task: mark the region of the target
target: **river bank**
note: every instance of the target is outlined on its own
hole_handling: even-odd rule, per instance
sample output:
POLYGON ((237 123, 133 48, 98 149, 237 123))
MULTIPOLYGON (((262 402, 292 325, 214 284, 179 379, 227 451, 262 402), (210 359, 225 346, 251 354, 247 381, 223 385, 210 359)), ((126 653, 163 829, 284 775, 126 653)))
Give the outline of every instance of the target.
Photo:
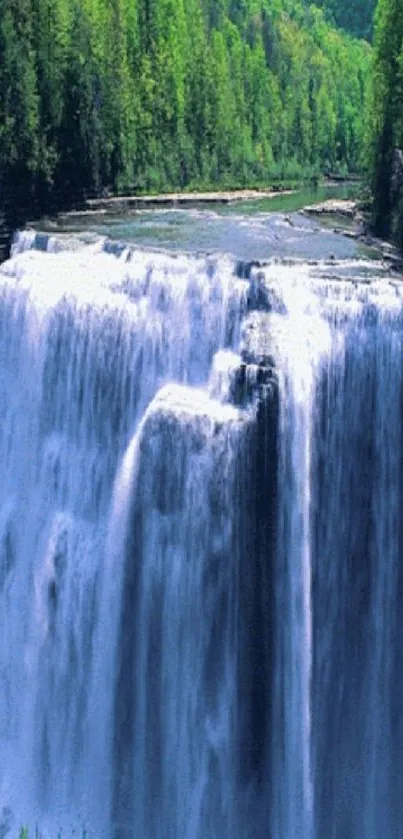
POLYGON ((370 214, 364 209, 361 201, 335 198, 323 202, 305 207, 302 212, 308 216, 320 220, 321 224, 331 228, 335 233, 354 239, 377 252, 384 262, 399 273, 403 273, 403 257, 398 248, 392 243, 378 238, 372 231, 370 214))
POLYGON ((252 189, 214 191, 204 192, 200 191, 187 193, 179 192, 150 195, 129 195, 90 199, 85 202, 86 212, 114 212, 118 213, 147 208, 172 207, 191 207, 197 205, 208 206, 232 204, 238 202, 276 198, 279 194, 286 195, 292 194, 297 190, 291 189, 271 189, 264 190, 252 189))

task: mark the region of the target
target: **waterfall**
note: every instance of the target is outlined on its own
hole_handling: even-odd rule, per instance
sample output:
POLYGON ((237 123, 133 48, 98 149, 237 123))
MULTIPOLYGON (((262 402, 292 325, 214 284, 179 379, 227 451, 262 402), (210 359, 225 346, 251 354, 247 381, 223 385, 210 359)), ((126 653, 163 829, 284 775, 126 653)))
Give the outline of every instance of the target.
MULTIPOLYGON (((0 270, 1 419, 0 450, 0 547, 2 640, 0 650, 1 688, 1 797, 21 821, 55 830, 73 825, 108 834, 113 783, 112 755, 114 738, 114 689, 118 676, 120 619, 119 584, 125 585, 125 520, 131 519, 131 469, 132 436, 141 434, 141 419, 168 381, 206 389, 206 401, 201 400, 201 423, 211 421, 211 430, 201 433, 193 445, 203 450, 195 465, 202 489, 197 500, 203 511, 203 474, 225 466, 225 451, 231 447, 224 430, 235 422, 230 410, 208 397, 208 380, 215 352, 238 344, 239 320, 245 301, 245 283, 237 278, 229 262, 138 252, 109 253, 103 241, 83 242, 24 234, 17 240, 12 259, 0 270), (209 459, 209 434, 213 435, 212 449, 219 451, 219 424, 223 425, 222 461, 209 459), (120 479, 119 469, 129 473, 120 479)), ((200 546, 200 566, 211 550, 212 562, 219 563, 219 526, 212 545, 200 546)), ((187 552, 185 533, 178 538, 176 566, 187 552)), ((168 452, 161 451, 161 478, 169 473, 168 452)), ((198 423, 197 410, 186 424, 190 428, 198 423)), ((176 492, 173 476, 168 490, 176 492)), ((176 416, 174 393, 171 411, 176 416)), ((207 522, 199 519, 208 534, 207 522)))
POLYGON ((402 414, 402 310, 400 285, 363 290, 328 313, 337 335, 319 386, 319 405, 313 437, 314 547, 312 557, 314 584, 313 604, 314 646, 312 703, 314 724, 313 739, 316 786, 320 791, 316 812, 317 834, 337 839, 344 835, 374 839, 380 835, 393 839, 401 835, 403 823, 402 728, 401 713, 403 698, 402 666, 401 575, 402 538, 401 511, 403 483, 401 434, 402 414))
POLYGON ((16 236, 11 259, 0 267, 0 835, 15 835, 22 823, 50 837, 86 831, 90 839, 373 839, 400 839, 403 828, 402 615, 403 574, 401 570, 403 475, 401 436, 403 364, 401 285, 364 261, 337 265, 237 263, 223 255, 171 254, 126 246, 95 235, 52 235, 27 231, 16 236))
POLYGON ((134 824, 139 835, 196 837, 216 832, 231 836, 236 828, 236 783, 235 772, 237 660, 240 545, 237 536, 237 519, 242 513, 241 488, 236 485, 236 459, 245 429, 237 410, 228 406, 220 406, 193 389, 167 385, 152 402, 138 433, 138 459, 124 574, 124 589, 118 649, 118 686, 115 712, 114 759, 116 764, 114 796, 114 836, 131 836, 134 824))
POLYGON ((316 383, 329 349, 330 337, 327 327, 318 314, 311 314, 309 304, 315 303, 305 287, 293 284, 282 292, 288 311, 287 321, 282 323, 273 322, 271 328, 277 333, 282 382, 280 415, 278 537, 276 577, 276 630, 278 637, 273 678, 275 687, 274 696, 272 771, 273 784, 277 793, 276 804, 272 812, 272 835, 277 838, 313 839, 313 815, 314 797, 312 771, 311 737, 312 733, 311 704, 312 661, 313 653, 312 596, 311 467, 312 428, 317 404, 316 383))

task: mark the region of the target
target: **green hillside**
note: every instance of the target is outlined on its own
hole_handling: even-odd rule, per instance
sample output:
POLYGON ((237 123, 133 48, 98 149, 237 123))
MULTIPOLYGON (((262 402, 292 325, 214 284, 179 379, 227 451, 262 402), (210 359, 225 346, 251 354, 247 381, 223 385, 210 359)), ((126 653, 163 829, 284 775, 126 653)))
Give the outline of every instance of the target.
POLYGON ((331 27, 320 9, 292 0, 65 0, 0 0, 0 186, 47 200, 52 191, 68 194, 134 189, 149 190, 215 184, 251 185, 328 169, 359 170, 363 164, 366 101, 370 74, 371 46, 331 27))

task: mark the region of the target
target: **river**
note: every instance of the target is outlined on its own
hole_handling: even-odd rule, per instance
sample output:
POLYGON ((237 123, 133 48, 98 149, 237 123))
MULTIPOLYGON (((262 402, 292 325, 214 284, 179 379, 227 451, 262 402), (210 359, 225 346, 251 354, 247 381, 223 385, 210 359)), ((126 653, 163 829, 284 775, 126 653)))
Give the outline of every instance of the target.
POLYGON ((14 837, 23 824, 47 839, 85 835, 93 839, 362 839, 401 839, 403 832, 402 502, 403 498, 403 283, 375 251, 300 212, 296 196, 286 208, 265 202, 231 207, 151 210, 120 217, 69 217, 15 234, 12 256, 0 269, 0 835, 14 837))

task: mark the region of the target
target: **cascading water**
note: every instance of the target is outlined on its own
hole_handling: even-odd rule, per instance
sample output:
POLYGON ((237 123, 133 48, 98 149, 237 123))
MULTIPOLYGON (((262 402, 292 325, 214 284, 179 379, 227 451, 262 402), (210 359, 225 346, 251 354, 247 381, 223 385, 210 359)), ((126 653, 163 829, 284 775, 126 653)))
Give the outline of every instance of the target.
POLYGON ((0 789, 3 829, 37 824, 49 837, 83 827, 96 839, 376 839, 400 839, 403 828, 403 773, 401 573, 403 469, 401 440, 403 327, 401 287, 364 263, 336 265, 237 265, 230 258, 171 255, 120 246, 98 238, 51 237, 30 232, 17 236, 12 259, 0 267, 0 789))
POLYGON ((314 548, 313 553, 314 602, 313 719, 313 747, 317 786, 320 790, 316 811, 317 837, 325 833, 333 839, 343 836, 396 839, 403 834, 402 720, 403 694, 401 598, 402 592, 402 527, 401 508, 403 484, 402 435, 402 307, 401 286, 383 284, 368 290, 348 292, 349 299, 329 316, 338 334, 319 386, 319 407, 313 437, 314 548))
MULTIPOLYGON (((1 269, 1 396, 2 424, 0 443, 1 498, 2 642, 1 647, 2 799, 23 820, 55 828, 72 823, 109 834, 110 809, 114 804, 113 753, 120 734, 112 718, 116 703, 114 691, 125 644, 120 642, 121 603, 119 586, 125 583, 125 521, 137 484, 130 474, 115 484, 112 521, 107 524, 118 464, 128 446, 122 469, 130 470, 131 438, 147 406, 165 382, 174 380, 192 385, 207 384, 213 357, 218 348, 238 343, 239 319, 245 300, 245 283, 237 279, 228 260, 210 261, 141 253, 108 254, 100 243, 61 250, 58 239, 47 241, 48 252, 37 251, 38 240, 17 239, 14 258, 1 269)), ((187 422, 189 429, 199 421, 208 425, 193 443, 200 454, 193 457, 195 498, 205 517, 202 476, 215 468, 225 469, 233 438, 224 428, 242 424, 216 401, 207 399, 187 422), (214 463, 212 450, 220 450, 218 425, 223 426, 222 456, 214 463)), ((193 522, 188 522, 168 553, 174 569, 186 553, 193 522)), ((212 545, 199 545, 200 565, 209 551, 215 563, 227 548, 217 525, 212 545)), ((160 449, 161 494, 170 469, 168 453, 160 449)), ((146 565, 155 549, 150 538, 149 554, 138 558, 146 565)), ((167 493, 178 493, 173 472, 167 493)), ((132 609, 140 614, 147 604, 132 603, 132 609)), ((216 516, 226 518, 218 497, 216 516)), ((208 534, 208 522, 200 518, 200 526, 208 534)), ((170 410, 175 416, 175 393, 170 410)), ((162 415, 165 390, 160 397, 162 415)), ((229 533, 232 521, 224 521, 229 533)))
POLYGON ((123 596, 118 649, 118 681, 114 719, 114 836, 131 836, 134 832, 149 837, 175 836, 192 837, 219 832, 223 835, 233 835, 236 827, 235 761, 236 725, 234 696, 237 690, 239 551, 235 520, 243 513, 235 477, 235 454, 239 452, 245 424, 234 408, 220 406, 196 391, 169 385, 154 399, 138 433, 137 469, 124 571, 123 596))

